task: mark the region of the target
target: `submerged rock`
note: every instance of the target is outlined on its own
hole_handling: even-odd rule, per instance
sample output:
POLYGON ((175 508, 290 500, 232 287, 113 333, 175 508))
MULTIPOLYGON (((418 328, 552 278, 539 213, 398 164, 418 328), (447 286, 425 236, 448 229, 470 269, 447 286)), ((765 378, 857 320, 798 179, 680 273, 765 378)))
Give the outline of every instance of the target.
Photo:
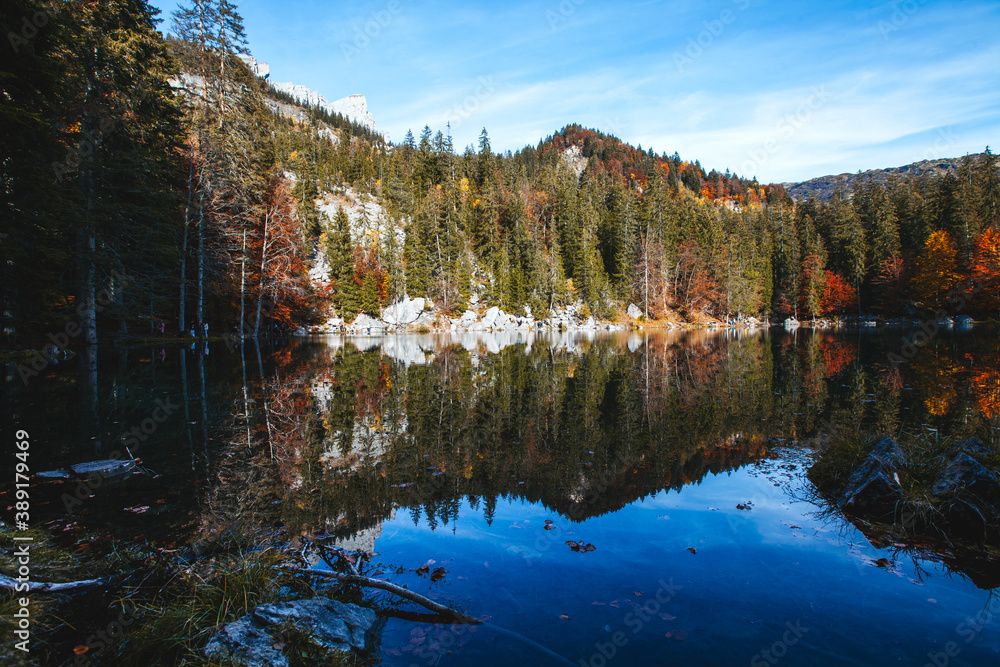
POLYGON ((323 597, 262 605, 249 614, 225 626, 214 635, 202 652, 209 660, 233 659, 249 667, 286 667, 290 663, 278 647, 282 645, 277 633, 290 626, 309 635, 316 644, 331 651, 353 651, 364 654, 370 653, 374 648, 379 623, 379 619, 373 610, 323 597))

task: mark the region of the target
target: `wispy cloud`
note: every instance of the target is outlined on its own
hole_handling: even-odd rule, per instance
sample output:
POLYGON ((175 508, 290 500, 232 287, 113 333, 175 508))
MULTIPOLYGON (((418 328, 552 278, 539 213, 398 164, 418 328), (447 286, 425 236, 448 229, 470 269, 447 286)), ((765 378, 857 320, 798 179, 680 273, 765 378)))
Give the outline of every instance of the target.
MULTIPOLYGON (((1000 4, 985 0, 958 3, 936 0, 871 4, 848 0, 790 6, 769 0, 714 0, 706 3, 654 0, 608 4, 590 0, 549 0, 514 3, 398 0, 400 11, 356 59, 346 63, 338 47, 372 16, 388 7, 388 0, 333 7, 318 0, 287 0, 279 5, 258 0, 240 1, 254 55, 271 63, 274 77, 310 86, 331 99, 354 93, 365 94, 380 126, 396 139, 427 124, 437 131, 450 121, 459 148, 474 142, 485 125, 496 149, 518 150, 574 121, 602 129, 643 147, 699 160, 706 168, 742 170, 750 166, 763 181, 798 180, 827 173, 890 166, 921 157, 938 147, 955 155, 981 149, 1000 135, 1000 45, 1000 4), (825 101, 808 108, 816 89, 824 91, 825 101), (679 67, 676 55, 690 59, 679 67)), ((173 4, 162 0, 153 4, 169 11, 173 4)))

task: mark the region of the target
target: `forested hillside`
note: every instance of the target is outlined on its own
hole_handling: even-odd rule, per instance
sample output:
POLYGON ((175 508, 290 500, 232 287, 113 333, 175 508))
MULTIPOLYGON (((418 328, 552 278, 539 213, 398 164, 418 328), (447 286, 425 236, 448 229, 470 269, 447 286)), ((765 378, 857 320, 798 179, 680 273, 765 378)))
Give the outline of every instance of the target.
POLYGON ((196 0, 158 29, 154 12, 144 0, 76 1, 10 0, 0 11, 5 53, 0 70, 0 134, 3 138, 2 346, 38 348, 59 331, 79 345, 100 336, 181 332, 204 323, 215 331, 255 336, 279 323, 291 326, 320 322, 335 312, 349 320, 362 311, 372 314, 405 295, 429 297, 441 313, 462 313, 473 301, 539 316, 560 305, 579 302, 598 317, 614 318, 632 301, 651 318, 735 314, 812 316, 957 307, 956 294, 969 292, 973 302, 964 310, 996 314, 1000 289, 1000 182, 992 152, 963 161, 957 176, 890 177, 884 182, 863 179, 825 201, 792 201, 781 185, 763 185, 668 155, 632 147, 598 131, 572 125, 517 153, 495 153, 484 128, 478 146, 455 150, 448 128, 425 128, 394 146, 361 125, 305 107, 256 78, 238 56, 248 53, 241 17, 228 0, 196 0), (344 193, 375 198, 387 220, 369 234, 352 230, 345 213, 323 214, 321 203, 344 193), (324 258, 330 269, 311 281, 308 271, 324 258))

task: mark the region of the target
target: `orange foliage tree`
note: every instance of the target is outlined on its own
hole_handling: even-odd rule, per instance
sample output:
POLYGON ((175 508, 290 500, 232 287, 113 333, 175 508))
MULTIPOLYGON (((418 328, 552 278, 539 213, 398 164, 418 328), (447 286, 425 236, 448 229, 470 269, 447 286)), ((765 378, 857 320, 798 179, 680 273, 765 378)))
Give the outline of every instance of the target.
POLYGON ((721 294, 717 280, 708 266, 704 250, 696 243, 688 241, 681 245, 675 268, 674 290, 676 303, 689 315, 699 311, 713 313, 721 299, 721 294))
POLYGON ((302 249, 303 241, 299 223, 294 216, 294 202, 287 180, 273 176, 268 183, 265 193, 264 207, 259 229, 260 237, 255 245, 260 257, 258 271, 257 303, 253 336, 257 335, 261 322, 262 305, 266 300, 271 306, 270 310, 272 318, 292 326, 310 307, 311 288, 302 249))
POLYGON ((821 310, 824 315, 829 315, 846 312, 857 304, 857 291, 845 281, 841 275, 832 271, 826 271, 821 304, 821 310))
POLYGON ((977 290, 975 298, 978 306, 993 311, 1000 309, 1000 232, 992 228, 987 228, 976 238, 975 249, 972 267, 972 277, 977 290))
POLYGON ((927 240, 924 249, 916 263, 910 283, 911 290, 918 301, 922 302, 924 306, 931 308, 941 308, 945 306, 949 293, 953 290, 960 280, 957 267, 957 250, 951 235, 942 230, 931 234, 927 240))

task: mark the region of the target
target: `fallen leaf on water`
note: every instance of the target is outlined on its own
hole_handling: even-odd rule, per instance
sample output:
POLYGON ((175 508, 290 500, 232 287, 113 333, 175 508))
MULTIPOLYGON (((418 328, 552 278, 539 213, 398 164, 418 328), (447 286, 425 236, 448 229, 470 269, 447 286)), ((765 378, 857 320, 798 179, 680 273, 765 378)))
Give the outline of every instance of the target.
POLYGON ((565 620, 570 620, 570 616, 565 614, 561 614, 559 617, 560 619, 565 620))
POLYGON ((752 502, 748 501, 746 504, 742 503, 737 505, 737 509, 743 511, 748 511, 752 509, 752 502))
POLYGON ((553 524, 549 523, 547 523, 544 527, 545 530, 555 530, 556 528, 553 524))
POLYGON ((678 630, 673 633, 673 638, 678 641, 685 641, 689 637, 689 633, 683 630, 678 630))
POLYGON ((642 596, 643 594, 642 592, 638 591, 637 591, 633 593, 633 595, 638 596, 642 596))
POLYGON ((85 645, 79 645, 74 648, 74 653, 77 655, 81 655, 85 653, 89 650, 89 647, 85 645))
POLYGON ((433 572, 431 576, 431 582, 437 582, 443 579, 449 571, 442 567, 437 567, 433 572))
POLYGON ((546 524, 553 524, 554 522, 553 520, 547 519, 543 522, 546 524))
POLYGON ((666 613, 661 613, 660 616, 663 620, 667 621, 671 621, 676 620, 676 617, 666 613))
POLYGON ((429 566, 427 565, 423 565, 416 570, 416 573, 421 576, 423 576, 429 573, 429 566))
POLYGON ((123 508, 127 511, 135 513, 140 514, 144 513, 150 509, 150 506, 135 506, 137 507, 123 508))
POLYGON ((884 558, 880 558, 875 561, 876 566, 882 568, 889 567, 891 563, 888 559, 884 558))
POLYGON ((696 554, 696 548, 692 547, 690 547, 686 549, 693 554, 696 554))

